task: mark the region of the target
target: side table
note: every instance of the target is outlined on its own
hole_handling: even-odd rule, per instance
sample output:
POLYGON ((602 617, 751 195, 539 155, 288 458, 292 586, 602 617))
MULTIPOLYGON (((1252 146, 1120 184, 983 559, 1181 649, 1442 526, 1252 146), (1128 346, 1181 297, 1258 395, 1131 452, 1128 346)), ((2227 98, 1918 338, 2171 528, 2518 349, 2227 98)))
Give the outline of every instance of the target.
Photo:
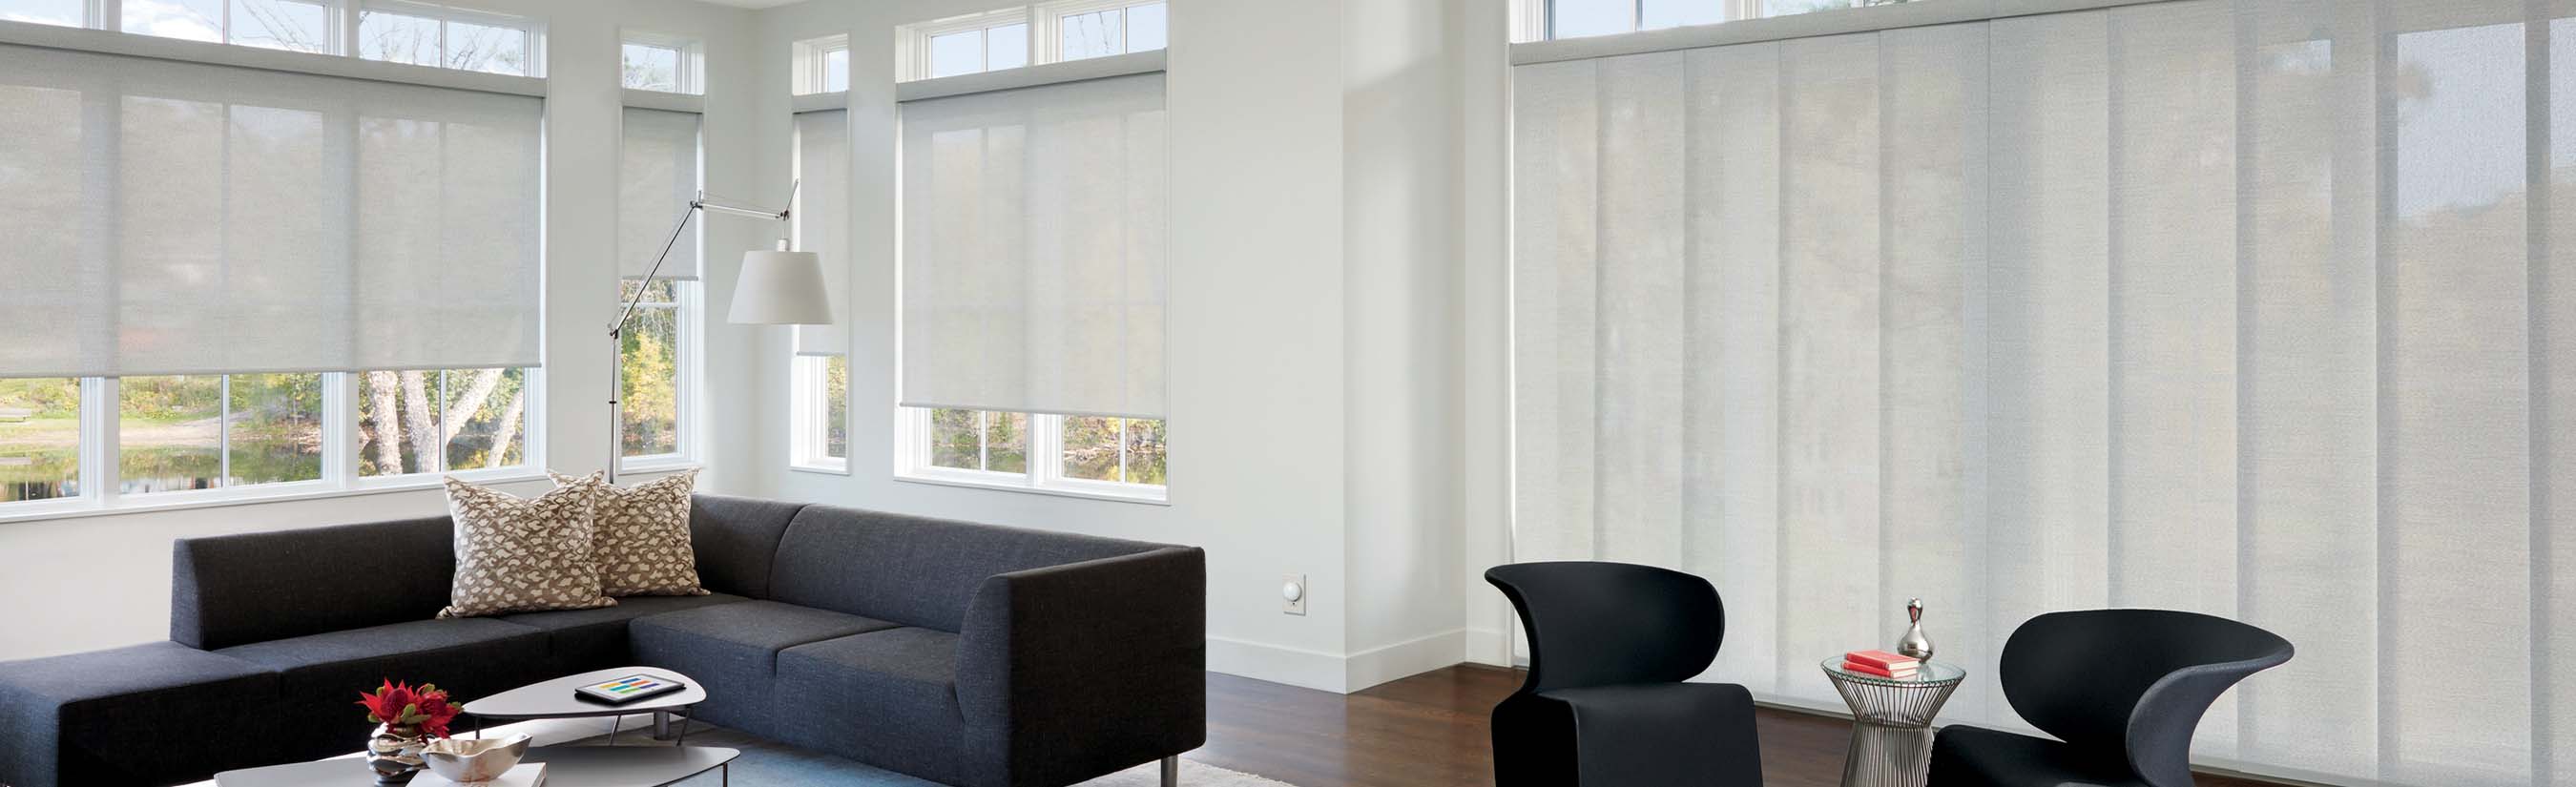
POLYGON ((1823 672, 1854 713, 1854 732, 1847 754, 1842 784, 1846 787, 1921 787, 1925 786, 1933 736, 1930 723, 1948 697, 1965 678, 1965 669, 1949 663, 1924 661, 1915 677, 1889 678, 1844 670, 1841 655, 1822 661, 1823 672))

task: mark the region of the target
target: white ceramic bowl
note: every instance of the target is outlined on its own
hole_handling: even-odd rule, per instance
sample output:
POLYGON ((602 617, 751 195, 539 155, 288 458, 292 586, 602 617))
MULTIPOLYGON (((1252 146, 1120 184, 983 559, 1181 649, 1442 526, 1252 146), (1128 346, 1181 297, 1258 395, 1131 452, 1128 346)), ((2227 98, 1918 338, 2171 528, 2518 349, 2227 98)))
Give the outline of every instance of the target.
POLYGON ((492 780, 504 774, 520 762, 530 746, 531 738, 525 734, 515 734, 506 737, 483 739, 444 738, 430 742, 422 751, 421 756, 427 770, 452 781, 469 783, 492 780))

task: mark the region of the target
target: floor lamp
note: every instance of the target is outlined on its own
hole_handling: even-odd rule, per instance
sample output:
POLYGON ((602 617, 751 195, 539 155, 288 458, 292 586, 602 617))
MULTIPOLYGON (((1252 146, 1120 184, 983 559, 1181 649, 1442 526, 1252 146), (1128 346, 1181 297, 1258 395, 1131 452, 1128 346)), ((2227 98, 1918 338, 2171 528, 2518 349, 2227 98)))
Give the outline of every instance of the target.
MULTIPOLYGON (((730 324, 827 325, 834 321, 818 254, 792 250, 789 236, 783 229, 775 251, 747 250, 727 317, 730 324)), ((792 186, 787 209, 769 210, 724 201, 699 191, 681 215, 659 255, 608 332, 612 357, 609 398, 610 452, 604 478, 614 485, 622 455, 623 336, 641 299, 694 216, 702 211, 787 222, 801 182, 792 186)))

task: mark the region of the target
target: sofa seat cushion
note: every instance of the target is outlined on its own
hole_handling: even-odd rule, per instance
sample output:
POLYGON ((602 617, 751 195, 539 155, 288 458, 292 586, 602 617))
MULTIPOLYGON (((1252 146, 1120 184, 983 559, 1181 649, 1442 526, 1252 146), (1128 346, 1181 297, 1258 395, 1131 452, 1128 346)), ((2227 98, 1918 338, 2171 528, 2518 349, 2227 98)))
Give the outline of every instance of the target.
POLYGON ((955 687, 959 635, 925 628, 899 627, 790 647, 779 654, 777 683, 780 700, 776 709, 785 742, 823 750, 853 752, 863 761, 935 781, 965 781, 959 750, 965 736, 955 687))
POLYGON ((2129 772, 2125 756, 2116 752, 2090 752, 2058 741, 1968 725, 1942 726, 1936 737, 1928 774, 1932 783, 1993 785, 1997 787, 2149 787, 2129 772))
POLYGON ((166 783, 192 780, 214 770, 258 764, 264 759, 256 744, 262 725, 208 724, 208 720, 240 717, 242 709, 268 706, 279 697, 279 675, 258 665, 166 641, 83 654, 0 663, 0 783, 32 787, 166 783))
POLYGON ((710 696, 708 701, 695 709, 695 715, 717 724, 776 738, 771 699, 778 652, 800 645, 894 627, 891 622, 769 601, 755 600, 646 616, 633 620, 630 630, 633 657, 638 664, 675 670, 700 682, 710 696))
POLYGON ((517 613, 494 618, 501 621, 538 628, 546 632, 554 672, 567 674, 632 664, 628 624, 635 618, 748 600, 728 593, 699 596, 640 596, 620 599, 617 606, 592 609, 517 613))
MULTIPOLYGON (((416 684, 432 682, 464 702, 546 677, 547 633, 537 628, 497 620, 468 618, 412 621, 242 645, 216 652, 279 671, 284 695, 291 698, 336 698, 370 690, 387 678, 416 684)), ((355 708, 333 707, 341 716, 355 708)))

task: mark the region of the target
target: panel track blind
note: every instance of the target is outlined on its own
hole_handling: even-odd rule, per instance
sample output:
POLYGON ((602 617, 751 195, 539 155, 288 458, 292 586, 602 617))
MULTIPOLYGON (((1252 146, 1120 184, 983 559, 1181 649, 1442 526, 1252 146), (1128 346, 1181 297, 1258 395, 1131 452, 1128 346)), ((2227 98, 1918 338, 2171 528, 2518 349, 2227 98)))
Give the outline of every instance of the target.
POLYGON ((1710 675, 1776 698, 1839 708, 1817 661, 1896 638, 1908 597, 1923 597, 1940 656, 1970 670, 1945 718, 2019 728, 1995 681, 1997 653, 2014 627, 2042 611, 2125 606, 2190 609, 2249 621, 2293 640, 2300 657, 2239 686, 2201 723, 2200 760, 2323 782, 2455 786, 2576 784, 2576 679, 2551 663, 2576 651, 2576 22, 2556 3, 2195 1, 1523 66, 1515 74, 1516 560, 1605 559, 1670 565, 1709 577, 1728 603, 1726 642, 1710 675))
MULTIPOLYGON (((700 142, 701 117, 698 113, 628 107, 623 109, 620 166, 618 255, 621 278, 641 279, 651 271, 657 257, 672 240, 671 231, 701 189, 700 142)), ((656 276, 663 279, 694 280, 701 276, 701 234, 705 215, 691 217, 688 229, 677 240, 656 276)))
POLYGON ((903 103, 902 403, 907 406, 1160 418, 1164 409, 1164 240, 1167 208, 1164 79, 1155 73, 914 101, 903 103))
POLYGON ((0 376, 82 376, 536 366, 539 361, 541 101, 535 98, 0 44, 0 376))
POLYGON ((801 182, 795 214, 796 249, 817 253, 824 272, 834 315, 844 318, 829 326, 795 326, 795 349, 799 355, 840 355, 849 353, 848 295, 851 212, 851 163, 846 109, 804 112, 795 116, 795 170, 801 182))

